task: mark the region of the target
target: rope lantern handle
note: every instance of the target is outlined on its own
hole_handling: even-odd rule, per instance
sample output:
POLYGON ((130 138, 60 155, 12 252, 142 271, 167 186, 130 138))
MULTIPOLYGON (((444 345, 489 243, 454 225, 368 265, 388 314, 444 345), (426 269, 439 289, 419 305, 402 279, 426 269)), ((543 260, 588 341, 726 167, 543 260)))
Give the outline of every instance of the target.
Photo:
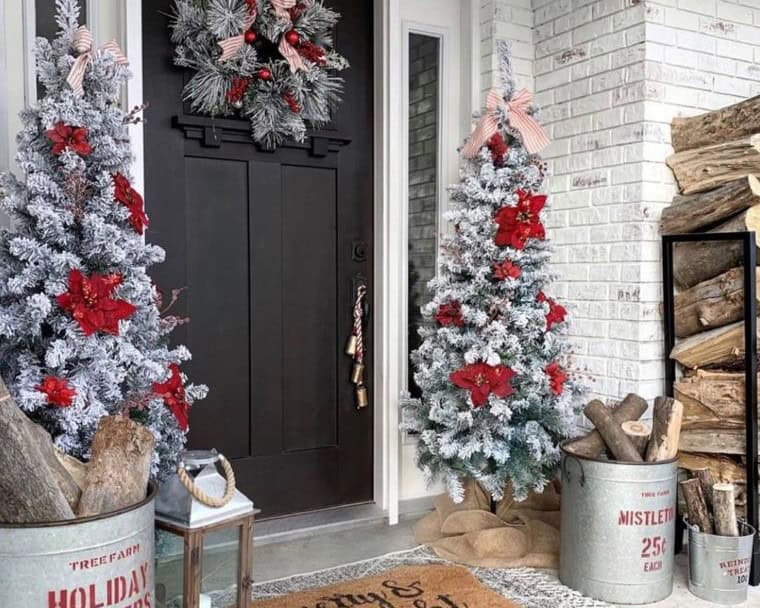
POLYGON ((197 486, 197 485, 181 464, 178 468, 178 474, 179 480, 192 497, 208 507, 217 508, 223 507, 230 502, 234 495, 236 487, 236 481, 233 469, 229 462, 223 455, 219 454, 218 458, 223 470, 226 480, 226 488, 223 497, 215 497, 211 496, 197 486))

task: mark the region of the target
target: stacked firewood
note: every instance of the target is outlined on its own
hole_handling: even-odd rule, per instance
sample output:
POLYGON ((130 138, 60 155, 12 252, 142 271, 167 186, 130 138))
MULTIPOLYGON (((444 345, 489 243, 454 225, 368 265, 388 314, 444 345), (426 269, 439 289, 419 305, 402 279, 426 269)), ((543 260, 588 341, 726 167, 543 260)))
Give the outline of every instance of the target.
POLYGON ((739 536, 739 531, 735 505, 735 485, 728 483, 715 483, 711 471, 707 469, 699 469, 692 472, 692 478, 680 482, 681 493, 685 501, 689 524, 698 527, 702 533, 724 536, 739 536))
POLYGON ((605 406, 600 400, 592 400, 584 408, 585 415, 594 424, 595 429, 583 437, 565 444, 565 448, 568 452, 590 458, 598 458, 606 454, 609 459, 626 462, 655 462, 673 459, 677 454, 682 421, 683 407, 679 401, 666 397, 655 398, 652 424, 639 420, 647 409, 647 402, 638 395, 629 394, 622 402, 612 408, 605 406))
POLYGON ((85 463, 64 454, 55 447, 49 434, 39 425, 30 420, 14 401, 2 380, 0 380, 0 523, 27 524, 66 520, 111 512, 135 504, 145 498, 155 441, 151 432, 145 427, 122 416, 102 417, 92 445, 92 455, 89 462, 85 463))
MULTIPOLYGON (((678 341, 670 356, 681 365, 683 374, 674 387, 674 395, 684 406, 683 429, 680 439, 679 466, 693 471, 708 468, 716 482, 738 483, 737 493, 743 496, 744 473, 741 458, 745 451, 744 422, 745 405, 743 364, 744 356, 744 331, 743 250, 740 242, 690 242, 675 244, 673 261, 675 282, 680 291, 675 297, 675 330, 678 341)), ((691 118, 675 118, 672 125, 672 142, 675 153, 666 160, 676 176, 680 192, 662 213, 661 234, 757 231, 760 227, 760 127, 760 95, 733 106, 691 118)), ((750 295, 760 301, 760 293, 750 295)))

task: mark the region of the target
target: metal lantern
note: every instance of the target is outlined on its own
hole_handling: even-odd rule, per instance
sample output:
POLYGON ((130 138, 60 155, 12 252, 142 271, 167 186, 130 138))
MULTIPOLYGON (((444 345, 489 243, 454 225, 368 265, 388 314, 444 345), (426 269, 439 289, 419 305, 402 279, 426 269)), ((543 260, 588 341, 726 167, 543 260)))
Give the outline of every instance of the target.
POLYGON ((181 538, 183 559, 166 559, 157 565, 156 597, 159 607, 174 608, 211 608, 210 592, 227 590, 234 585, 237 590, 236 608, 249 608, 252 579, 253 533, 255 510, 252 501, 235 488, 235 477, 229 461, 215 451, 184 451, 176 474, 161 485, 156 503, 156 520, 159 547, 175 547, 178 554, 181 538), (229 580, 222 580, 226 574, 229 580), (224 474, 219 473, 218 466, 224 474))

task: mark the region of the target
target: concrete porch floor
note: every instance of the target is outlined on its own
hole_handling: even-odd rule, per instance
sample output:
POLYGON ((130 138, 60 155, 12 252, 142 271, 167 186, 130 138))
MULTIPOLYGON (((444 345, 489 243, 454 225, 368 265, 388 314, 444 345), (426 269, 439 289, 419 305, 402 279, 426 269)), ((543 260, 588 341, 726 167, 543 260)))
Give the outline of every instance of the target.
MULTIPOLYGON (((412 529, 415 522, 407 521, 393 527, 381 524, 327 533, 290 541, 255 547, 254 580, 261 582, 294 574, 309 572, 382 555, 390 552, 410 549, 416 546, 412 529)), ((687 589, 687 560, 685 555, 679 555, 677 559, 676 576, 674 592, 667 600, 646 606, 660 608, 709 608, 717 605, 697 599, 687 589)), ((744 608, 760 608, 760 588, 750 588, 748 601, 738 606, 744 608)), ((556 571, 546 571, 551 576, 556 578, 556 571)))

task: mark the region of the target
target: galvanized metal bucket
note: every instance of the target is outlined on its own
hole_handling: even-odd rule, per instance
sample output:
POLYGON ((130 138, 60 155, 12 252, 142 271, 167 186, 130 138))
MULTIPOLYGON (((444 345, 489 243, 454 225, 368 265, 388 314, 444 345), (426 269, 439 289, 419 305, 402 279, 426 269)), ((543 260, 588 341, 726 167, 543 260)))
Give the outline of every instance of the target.
POLYGON ((641 604, 659 601, 672 594, 673 577, 677 463, 675 459, 656 463, 628 463, 586 458, 572 454, 562 446, 561 542, 559 575, 562 583, 592 598, 616 604, 641 604))
POLYGON ((719 604, 738 604, 746 601, 755 529, 744 522, 740 522, 741 536, 735 537, 720 536, 702 533, 696 526, 688 526, 689 532, 689 590, 699 598, 719 604))
POLYGON ((154 589, 154 508, 155 488, 152 484, 147 498, 135 506, 105 515, 68 521, 26 525, 0 525, 0 607, 5 608, 149 608, 155 606, 154 589))

